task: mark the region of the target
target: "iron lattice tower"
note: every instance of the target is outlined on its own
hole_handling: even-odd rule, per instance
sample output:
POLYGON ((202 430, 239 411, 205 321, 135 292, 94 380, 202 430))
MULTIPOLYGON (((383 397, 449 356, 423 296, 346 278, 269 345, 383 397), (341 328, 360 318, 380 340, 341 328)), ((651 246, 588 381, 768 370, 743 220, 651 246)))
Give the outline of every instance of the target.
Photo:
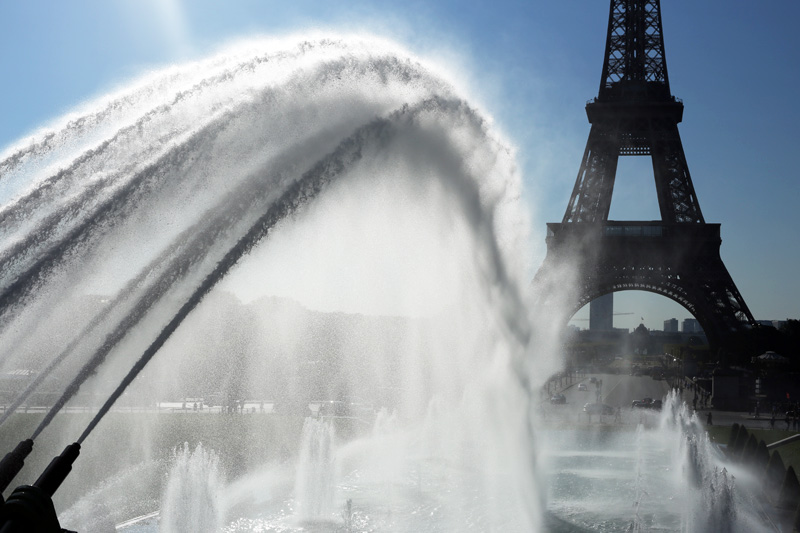
POLYGON ((578 279, 574 292, 569 296, 570 316, 597 297, 622 290, 643 290, 663 295, 681 304, 697 318, 713 346, 721 347, 730 334, 757 324, 720 258, 720 225, 705 223, 690 176, 677 126, 682 121, 683 103, 671 95, 665 53, 659 0, 611 0, 603 69, 598 97, 587 104, 586 109, 591 128, 573 191, 561 223, 548 223, 547 256, 534 281, 538 290, 546 295, 555 285, 563 282, 562 272, 568 265, 578 279), (608 217, 619 156, 651 156, 661 221, 609 221, 608 217))

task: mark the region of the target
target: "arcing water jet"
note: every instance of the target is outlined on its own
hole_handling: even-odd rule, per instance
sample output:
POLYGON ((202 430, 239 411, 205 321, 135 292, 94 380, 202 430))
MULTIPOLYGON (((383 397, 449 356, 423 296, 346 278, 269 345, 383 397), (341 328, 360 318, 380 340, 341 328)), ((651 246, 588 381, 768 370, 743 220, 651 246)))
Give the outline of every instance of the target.
MULTIPOLYGON (((114 403, 219 282, 277 226, 289 224, 317 208, 318 200, 335 187, 365 188, 364 174, 374 173, 376 182, 402 182, 406 188, 427 194, 433 189, 444 198, 434 219, 447 229, 446 249, 463 251, 456 294, 468 294, 466 301, 426 302, 438 309, 457 309, 446 335, 427 346, 426 362, 415 349, 403 354, 402 379, 415 389, 405 394, 416 403, 440 394, 452 402, 465 395, 444 446, 458 465, 501 446, 508 448, 472 481, 489 503, 515 487, 521 490, 498 511, 486 506, 493 520, 509 521, 526 531, 536 527, 540 513, 526 441, 529 437, 528 383, 536 380, 519 364, 530 335, 524 302, 515 284, 524 277, 513 257, 520 245, 519 177, 510 154, 483 116, 418 61, 374 40, 322 39, 247 57, 223 58, 156 81, 149 97, 139 88, 57 133, 11 153, 0 163, 0 181, 13 182, 15 194, 0 211, 8 239, 0 252, 1 335, 8 343, 2 362, 5 369, 34 364, 65 390, 35 432, 35 438, 91 379, 109 397, 78 441, 88 448, 88 436, 114 403), (99 292, 106 297, 102 306, 84 312, 58 312, 75 297, 99 292), (41 357, 41 344, 49 337, 70 339, 55 358, 41 357), (474 397, 488 395, 504 412, 502 424, 474 397), (487 481, 498 471, 511 480, 497 487, 487 481), (460 422, 487 419, 491 431, 460 422), (479 370, 494 361, 489 384, 479 370), (500 397, 496 390, 511 391, 511 399, 500 397), (462 451, 456 440, 470 441, 462 451), (476 448, 473 439, 489 439, 476 448), (121 383, 109 394, 107 385, 121 383)), ((372 363, 382 382, 397 378, 387 365, 372 363)), ((433 427, 425 439, 432 443, 446 437, 433 427)), ((428 262, 434 267, 448 259, 438 251, 428 262)), ((352 503, 349 521, 360 516, 359 501, 352 503)))

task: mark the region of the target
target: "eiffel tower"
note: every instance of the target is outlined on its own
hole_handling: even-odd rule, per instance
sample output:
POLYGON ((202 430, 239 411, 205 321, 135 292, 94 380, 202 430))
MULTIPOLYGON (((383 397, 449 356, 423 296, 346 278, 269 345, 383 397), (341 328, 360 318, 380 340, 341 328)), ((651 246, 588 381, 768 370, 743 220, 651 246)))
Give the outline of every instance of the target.
POLYGON ((546 298, 559 294, 559 305, 566 305, 567 318, 591 301, 603 295, 625 290, 647 291, 662 295, 682 305, 698 320, 713 348, 723 347, 731 334, 755 326, 755 321, 720 257, 720 225, 705 223, 689 172, 677 126, 682 121, 683 103, 671 95, 665 56, 659 0, 611 0, 604 61, 598 97, 585 106, 591 128, 578 175, 562 223, 547 223, 547 256, 534 281, 534 288, 546 298), (610 221, 608 217, 619 156, 651 156, 653 171, 661 217, 661 221, 610 221), (564 274, 567 270, 572 274, 570 294, 564 294, 564 274))

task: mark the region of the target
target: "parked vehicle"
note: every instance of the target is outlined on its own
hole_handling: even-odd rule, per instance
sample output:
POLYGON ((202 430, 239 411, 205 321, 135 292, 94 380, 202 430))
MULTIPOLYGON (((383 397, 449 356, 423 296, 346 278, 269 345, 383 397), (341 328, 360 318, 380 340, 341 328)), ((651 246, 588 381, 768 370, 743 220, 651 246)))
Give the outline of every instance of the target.
POLYGON ((581 391, 586 391, 588 390, 586 384, 584 383, 580 383, 578 386, 578 390, 581 391))
POLYGON ((662 409, 662 400, 655 400, 651 398, 644 398, 641 400, 634 400, 632 403, 632 408, 640 408, 658 410, 662 409))
POLYGON ((550 403, 553 404, 566 404, 566 397, 562 394, 554 394, 550 399, 550 403))
POLYGON ((652 398, 644 398, 640 400, 634 400, 632 403, 632 408, 644 408, 648 407, 653 400, 652 398))
POLYGON ((657 410, 661 410, 662 406, 662 400, 654 400, 649 408, 657 410))

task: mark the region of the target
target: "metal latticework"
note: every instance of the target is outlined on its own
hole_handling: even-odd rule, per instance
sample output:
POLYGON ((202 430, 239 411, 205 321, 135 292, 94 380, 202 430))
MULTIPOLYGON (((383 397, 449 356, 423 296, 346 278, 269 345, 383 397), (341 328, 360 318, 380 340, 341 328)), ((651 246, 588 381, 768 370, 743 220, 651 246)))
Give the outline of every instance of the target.
POLYGON ((669 87, 665 56, 659 0, 613 0, 611 3, 604 64, 599 95, 599 99, 604 100, 618 99, 629 101, 633 99, 650 97, 644 89, 649 86, 668 95, 669 87))
POLYGON ((561 224, 548 224, 548 255, 534 282, 546 293, 553 272, 566 263, 578 271, 578 286, 573 297, 574 312, 601 295, 623 290, 643 290, 661 294, 681 304, 698 319, 712 342, 719 343, 729 333, 754 325, 755 321, 719 256, 719 225, 705 223, 691 179, 677 126, 682 120, 683 104, 670 94, 662 30, 659 0, 611 0, 605 56, 599 96, 586 106, 587 117, 592 125, 576 182, 561 224), (661 222, 610 222, 608 218, 619 156, 651 156, 661 222))
POLYGON ((618 139, 615 128, 593 126, 590 132, 580 169, 564 218, 562 222, 599 222, 607 220, 611 201, 618 160, 618 139))
POLYGON ((657 124, 650 130, 650 138, 654 173, 662 220, 677 223, 703 223, 704 221, 694 189, 676 124, 657 124))
POLYGON ((592 125, 584 156, 563 222, 602 222, 608 219, 618 158, 622 156, 651 156, 654 176, 662 220, 666 222, 697 223, 704 222, 685 159, 677 124, 682 120, 683 104, 670 94, 665 54, 659 0, 612 0, 611 5, 602 78, 598 98, 586 105, 587 115, 592 125))
POLYGON ((683 108, 682 103, 673 100, 668 102, 603 104, 599 102, 590 103, 587 107, 592 126, 578 175, 562 222, 602 222, 608 219, 619 156, 647 156, 651 157, 661 216, 663 221, 681 223, 703 223, 704 219, 694 189, 677 127, 683 108))

